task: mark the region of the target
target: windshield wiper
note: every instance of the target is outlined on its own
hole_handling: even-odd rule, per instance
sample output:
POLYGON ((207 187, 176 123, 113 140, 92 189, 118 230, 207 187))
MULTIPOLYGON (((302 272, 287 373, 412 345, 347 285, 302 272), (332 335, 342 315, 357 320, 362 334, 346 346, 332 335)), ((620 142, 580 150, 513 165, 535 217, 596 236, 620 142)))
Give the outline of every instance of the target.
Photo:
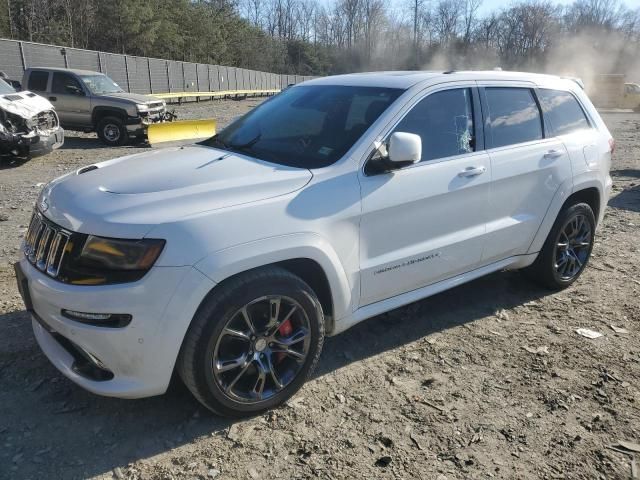
POLYGON ((242 144, 230 144, 227 146, 231 149, 242 152, 243 151, 249 152, 253 149, 251 147, 257 143, 261 138, 261 133, 256 136, 256 137, 249 141, 242 144))
POLYGON ((252 148, 251 147, 257 143, 261 137, 261 133, 254 138, 248 142, 240 144, 227 143, 220 138, 220 134, 217 134, 212 137, 199 143, 208 146, 215 147, 230 151, 243 152, 251 152, 252 148))
POLYGON ((230 147, 228 144, 221 139, 219 134, 217 134, 212 137, 208 139, 201 142, 200 143, 204 145, 211 146, 217 146, 217 147, 225 149, 229 149, 230 147))

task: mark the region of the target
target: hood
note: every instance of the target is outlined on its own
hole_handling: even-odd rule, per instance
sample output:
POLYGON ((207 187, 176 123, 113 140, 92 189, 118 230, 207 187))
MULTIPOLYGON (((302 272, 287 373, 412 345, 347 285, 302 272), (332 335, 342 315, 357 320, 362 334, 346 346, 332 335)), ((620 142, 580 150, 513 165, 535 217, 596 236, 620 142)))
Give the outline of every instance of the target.
POLYGON ((34 93, 27 91, 18 92, 0 95, 0 108, 8 112, 19 116, 26 119, 29 119, 38 114, 45 111, 54 110, 53 105, 46 99, 34 93))
POLYGON ((38 202, 47 217, 63 227, 78 232, 110 237, 141 238, 153 227, 163 223, 181 220, 215 210, 259 201, 296 191, 308 183, 313 176, 309 170, 282 166, 204 146, 192 145, 147 152, 96 164, 92 170, 86 167, 55 180, 45 187, 38 202))
POLYGON ((133 102, 137 104, 157 103, 161 103, 162 100, 151 96, 139 94, 123 92, 118 93, 102 94, 101 93, 100 97, 113 99, 117 99, 125 101, 133 102))

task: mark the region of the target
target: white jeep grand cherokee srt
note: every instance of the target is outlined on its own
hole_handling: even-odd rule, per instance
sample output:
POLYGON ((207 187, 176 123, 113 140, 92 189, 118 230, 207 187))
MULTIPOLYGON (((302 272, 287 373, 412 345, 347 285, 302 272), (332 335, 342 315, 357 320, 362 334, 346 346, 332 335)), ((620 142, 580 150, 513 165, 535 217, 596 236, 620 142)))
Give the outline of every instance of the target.
POLYGON ((51 182, 43 189, 24 242, 24 257, 16 266, 17 279, 40 347, 57 368, 79 385, 97 394, 133 398, 164 393, 175 369, 196 397, 210 410, 229 416, 253 415, 282 403, 304 384, 318 360, 325 335, 334 335, 363 320, 497 270, 524 268, 533 279, 554 290, 572 285, 586 266, 611 188, 609 172, 614 140, 578 83, 557 77, 505 72, 389 72, 326 77, 294 86, 260 105, 214 137, 196 145, 142 153, 85 167, 51 182))

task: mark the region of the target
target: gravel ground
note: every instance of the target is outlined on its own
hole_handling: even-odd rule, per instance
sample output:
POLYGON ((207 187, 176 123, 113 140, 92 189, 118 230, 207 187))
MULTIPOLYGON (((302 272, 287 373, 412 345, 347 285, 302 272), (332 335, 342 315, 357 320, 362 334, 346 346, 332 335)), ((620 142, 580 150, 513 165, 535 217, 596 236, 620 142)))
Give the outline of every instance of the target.
MULTIPOLYGON (((145 479, 382 478, 464 479, 471 478, 632 478, 632 457, 607 448, 621 440, 640 442, 640 114, 607 114, 604 118, 618 142, 613 167, 614 193, 603 225, 599 229, 592 261, 575 287, 553 295, 528 283, 518 272, 498 273, 372 319, 326 341, 317 374, 285 407, 239 423, 217 418, 202 408, 178 381, 165 396, 133 401, 103 398, 81 390, 56 371, 38 349, 14 282, 11 264, 19 258, 18 247, 41 184, 79 166, 122 155, 143 147, 105 148, 91 135, 69 133, 64 149, 24 164, 0 166, 0 478, 141 478, 145 479), (594 341, 575 334, 581 326, 604 334, 594 341)), ((260 102, 259 99, 182 105, 176 109, 182 118, 216 117, 221 125, 260 102)))

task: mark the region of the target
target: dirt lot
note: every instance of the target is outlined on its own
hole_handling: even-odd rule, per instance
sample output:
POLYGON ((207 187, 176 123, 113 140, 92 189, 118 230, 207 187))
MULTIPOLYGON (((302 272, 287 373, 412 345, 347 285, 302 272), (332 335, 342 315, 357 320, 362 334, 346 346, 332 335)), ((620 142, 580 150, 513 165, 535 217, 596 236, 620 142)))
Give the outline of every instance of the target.
MULTIPOLYGON (((130 153, 140 147, 104 149, 91 135, 70 134, 62 151, 21 165, 3 165, 0 170, 0 452, 0 478, 193 478, 208 479, 310 478, 536 478, 631 479, 631 458, 606 447, 620 440, 640 442, 640 134, 640 115, 610 114, 604 118, 618 141, 613 170, 615 193, 598 236, 589 268, 574 287, 553 295, 530 284, 518 272, 498 273, 376 318, 327 341, 316 376, 284 407, 248 421, 232 422, 212 416, 177 382, 165 396, 135 401, 102 398, 83 391, 57 372, 38 349, 14 282, 11 264, 19 258, 19 245, 41 184, 82 165, 130 153), (580 326, 605 334, 594 341, 575 334, 580 326), (628 330, 617 334, 612 326, 628 330)), ((214 116, 223 124, 259 102, 227 101, 179 107, 181 117, 214 116)))

